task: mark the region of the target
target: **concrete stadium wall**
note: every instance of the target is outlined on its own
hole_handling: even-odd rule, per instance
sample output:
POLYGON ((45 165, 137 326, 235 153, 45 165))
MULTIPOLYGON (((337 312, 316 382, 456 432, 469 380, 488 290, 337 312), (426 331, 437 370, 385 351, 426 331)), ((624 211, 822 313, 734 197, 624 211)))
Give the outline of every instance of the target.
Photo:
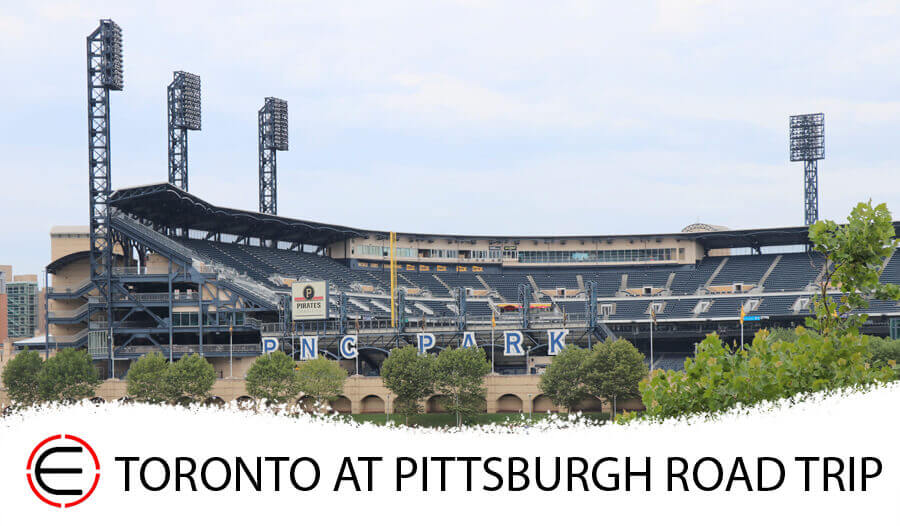
MULTIPOLYGON (((485 377, 486 397, 485 404, 487 413, 508 412, 556 412, 565 410, 554 405, 538 388, 539 375, 492 375, 485 377)), ((331 405, 341 413, 393 413, 395 397, 384 385, 380 377, 350 376, 345 382, 343 395, 331 405)), ((247 393, 244 379, 220 379, 215 382, 211 395, 224 403, 239 400, 256 403, 247 393)), ((127 383, 123 380, 114 379, 102 382, 95 395, 107 402, 127 398, 127 383)), ((600 411, 609 411, 610 405, 593 399, 583 406, 583 410, 600 411)), ((439 394, 425 401, 427 412, 442 412, 443 408, 440 403, 439 394)), ((643 408, 639 400, 629 400, 618 404, 618 410, 634 410, 643 408)), ((0 408, 6 408, 10 403, 5 390, 0 390, 0 408)), ((296 402, 306 405, 302 397, 296 402)))

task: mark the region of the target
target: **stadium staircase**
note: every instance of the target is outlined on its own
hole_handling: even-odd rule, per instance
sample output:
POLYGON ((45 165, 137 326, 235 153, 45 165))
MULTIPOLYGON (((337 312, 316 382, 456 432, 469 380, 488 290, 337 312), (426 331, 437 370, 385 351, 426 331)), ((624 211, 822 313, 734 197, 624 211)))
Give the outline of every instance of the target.
POLYGON ((436 274, 433 274, 434 279, 442 285, 444 286, 447 291, 447 292, 452 294, 452 290, 450 286, 436 274))
POLYGON ((709 277, 703 285, 704 290, 705 289, 709 288, 728 262, 730 258, 728 257, 724 257, 714 271, 709 277))
POLYGON ((897 249, 886 259, 881 276, 881 283, 900 283, 900 257, 897 257, 897 249))
POLYGON ((783 255, 777 255, 774 260, 766 271, 760 279, 757 285, 761 290, 764 290, 765 284, 769 277, 783 258, 783 255))

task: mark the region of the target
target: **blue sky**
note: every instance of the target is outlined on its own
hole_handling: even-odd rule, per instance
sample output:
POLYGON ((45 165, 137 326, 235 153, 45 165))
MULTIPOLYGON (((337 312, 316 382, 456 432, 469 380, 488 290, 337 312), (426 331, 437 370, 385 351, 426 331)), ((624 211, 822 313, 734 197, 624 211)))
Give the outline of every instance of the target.
POLYGON ((279 153, 279 210, 283 215, 371 228, 418 232, 539 235, 671 232, 697 220, 736 228, 802 224, 802 166, 788 162, 787 119, 791 113, 826 112, 826 159, 820 162, 820 214, 841 219, 857 201, 873 198, 900 214, 900 131, 900 11, 896 2, 475 2, 165 2, 68 2, 22 2, 0 10, 0 55, 6 78, 0 85, 3 115, 0 125, 0 220, 3 224, 0 263, 12 263, 20 273, 40 271, 49 260, 49 227, 88 222, 85 39, 101 18, 113 18, 124 30, 125 90, 112 96, 112 174, 114 188, 163 181, 167 179, 165 89, 175 69, 201 74, 203 85, 203 130, 190 135, 190 190, 213 203, 251 210, 257 209, 257 111, 266 95, 289 101, 291 150, 279 153))

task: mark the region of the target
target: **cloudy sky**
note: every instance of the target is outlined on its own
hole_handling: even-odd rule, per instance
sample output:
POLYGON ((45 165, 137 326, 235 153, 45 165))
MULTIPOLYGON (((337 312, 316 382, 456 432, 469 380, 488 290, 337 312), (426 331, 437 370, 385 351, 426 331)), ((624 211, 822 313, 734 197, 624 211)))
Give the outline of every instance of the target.
POLYGON ((444 233, 513 234, 582 234, 671 232, 697 220, 736 228, 802 224, 802 166, 788 162, 787 121, 790 113, 826 113, 826 159, 820 162, 821 216, 843 218, 855 202, 871 198, 900 213, 900 31, 897 2, 625 2, 417 1, 403 2, 181 2, 124 7, 124 2, 22 2, 0 9, 0 61, 5 69, 0 89, 1 262, 14 264, 18 272, 39 272, 48 261, 50 225, 86 224, 88 214, 85 38, 102 18, 113 18, 124 30, 125 90, 112 95, 112 175, 114 188, 167 180, 165 88, 178 68, 200 74, 203 82, 203 130, 190 135, 190 191, 216 204, 253 210, 257 207, 257 111, 266 95, 289 100, 291 151, 279 153, 279 211, 284 215, 367 228, 444 233))

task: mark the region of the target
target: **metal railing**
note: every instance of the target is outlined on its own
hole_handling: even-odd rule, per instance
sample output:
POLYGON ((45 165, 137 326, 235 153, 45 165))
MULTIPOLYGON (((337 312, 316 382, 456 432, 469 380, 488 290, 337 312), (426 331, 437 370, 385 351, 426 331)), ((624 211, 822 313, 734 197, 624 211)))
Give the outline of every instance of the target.
POLYGON ((90 279, 86 279, 76 285, 72 287, 67 287, 63 288, 59 287, 47 287, 48 294, 71 294, 82 290, 92 284, 92 282, 90 279))
MULTIPOLYGON (((261 348, 260 344, 234 344, 233 346, 228 344, 205 344, 201 347, 204 353, 226 353, 230 352, 239 353, 257 353, 261 352, 261 348)), ((159 347, 147 345, 129 345, 116 349, 116 354, 143 354, 154 351, 160 351, 159 347)), ((185 345, 176 345, 172 346, 172 352, 181 354, 188 353, 200 353, 200 345, 196 344, 187 344, 185 345)), ((162 347, 167 348, 164 344, 162 347)))
POLYGON ((63 319, 74 318, 84 313, 88 310, 88 304, 85 304, 80 307, 76 309, 63 311, 57 310, 50 311, 48 314, 48 319, 63 319))
POLYGON ((87 336, 89 329, 86 328, 72 335, 66 335, 54 336, 54 343, 62 345, 67 344, 71 344, 76 343, 87 336))
POLYGON ((179 255, 190 261, 194 259, 199 259, 192 250, 182 245, 177 243, 166 236, 134 220, 119 212, 114 212, 111 217, 113 226, 133 231, 179 255))

